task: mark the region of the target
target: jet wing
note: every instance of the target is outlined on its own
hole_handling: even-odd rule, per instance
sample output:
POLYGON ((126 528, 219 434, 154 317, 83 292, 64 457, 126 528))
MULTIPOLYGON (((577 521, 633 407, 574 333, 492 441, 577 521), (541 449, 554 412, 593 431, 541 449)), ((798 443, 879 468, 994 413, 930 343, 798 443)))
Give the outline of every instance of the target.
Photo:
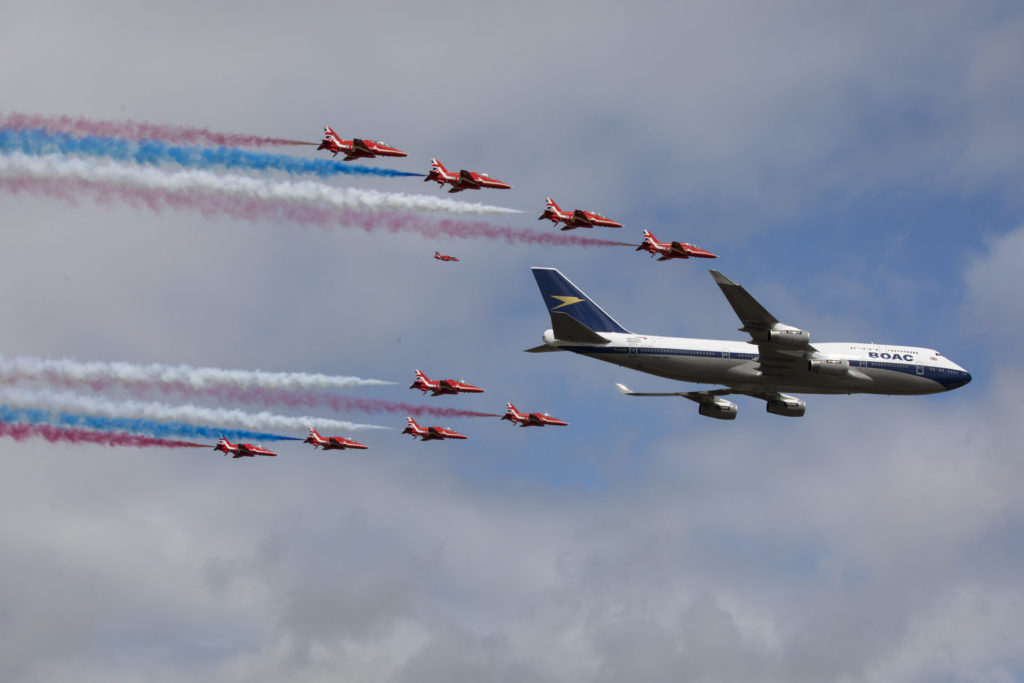
POLYGON ((689 258, 689 254, 687 252, 684 246, 679 241, 673 241, 670 246, 670 253, 677 255, 683 258, 689 258))
POLYGON ((353 151, 359 151, 371 155, 375 153, 373 149, 362 139, 354 138, 352 144, 353 151))
POLYGON ((759 369, 764 375, 783 376, 791 374, 808 354, 816 352, 815 348, 809 344, 809 332, 781 323, 741 286, 733 282, 716 270, 711 269, 710 273, 722 291, 743 325, 740 330, 751 335, 753 344, 758 345, 759 353, 757 360, 759 369))
POLYGON ((621 393, 630 396, 677 396, 684 397, 699 403, 705 400, 715 397, 723 396, 735 393, 743 393, 732 389, 724 389, 681 392, 634 392, 624 385, 616 383, 616 386, 621 393))
POLYGON ((573 219, 576 223, 588 225, 592 225, 592 222, 589 216, 582 210, 576 209, 573 214, 573 219))
POLYGON ((463 168, 460 172, 460 181, 464 184, 471 185, 480 188, 480 182, 468 171, 463 168))

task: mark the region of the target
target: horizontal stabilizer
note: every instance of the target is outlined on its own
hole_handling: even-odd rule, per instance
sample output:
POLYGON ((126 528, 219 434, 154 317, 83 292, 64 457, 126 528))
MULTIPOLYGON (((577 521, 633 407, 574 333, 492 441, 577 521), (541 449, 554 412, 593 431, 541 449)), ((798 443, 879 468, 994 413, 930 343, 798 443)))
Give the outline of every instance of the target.
POLYGON ((578 321, 569 314, 551 310, 550 315, 552 322, 553 333, 556 340, 581 343, 596 344, 608 344, 610 341, 578 321))
POLYGON ((523 351, 531 353, 535 353, 554 352, 562 350, 560 349, 546 344, 542 344, 542 345, 528 349, 523 351))

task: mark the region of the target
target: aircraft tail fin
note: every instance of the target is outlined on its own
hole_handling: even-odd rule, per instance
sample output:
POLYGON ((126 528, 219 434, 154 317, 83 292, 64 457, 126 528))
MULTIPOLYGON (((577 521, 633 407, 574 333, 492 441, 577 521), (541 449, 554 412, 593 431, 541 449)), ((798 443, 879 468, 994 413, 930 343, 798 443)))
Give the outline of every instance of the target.
POLYGON ((550 315, 556 338, 589 343, 605 343, 609 341, 596 333, 619 333, 628 334, 629 332, 617 322, 555 268, 533 267, 532 271, 550 315), (568 338, 561 337, 560 333, 567 334, 568 338))

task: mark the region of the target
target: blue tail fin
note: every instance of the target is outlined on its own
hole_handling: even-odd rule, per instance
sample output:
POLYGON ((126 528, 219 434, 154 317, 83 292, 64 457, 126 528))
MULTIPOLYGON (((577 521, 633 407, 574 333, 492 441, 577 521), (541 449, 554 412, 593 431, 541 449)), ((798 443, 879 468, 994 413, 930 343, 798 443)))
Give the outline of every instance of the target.
POLYGON ((630 333, 612 318, 556 269, 550 268, 533 267, 532 270, 549 313, 565 313, 594 332, 610 332, 626 334, 630 333))

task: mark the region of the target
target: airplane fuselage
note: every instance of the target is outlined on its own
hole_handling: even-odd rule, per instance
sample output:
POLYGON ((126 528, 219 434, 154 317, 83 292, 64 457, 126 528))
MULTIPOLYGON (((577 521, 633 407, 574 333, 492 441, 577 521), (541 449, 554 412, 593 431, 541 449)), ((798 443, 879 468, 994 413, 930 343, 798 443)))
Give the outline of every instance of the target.
POLYGON ((550 328, 542 336, 546 345, 661 377, 689 382, 721 385, 744 392, 784 392, 822 394, 843 394, 864 393, 894 395, 915 395, 937 393, 960 387, 971 380, 968 372, 933 349, 865 343, 812 343, 817 353, 794 350, 795 358, 805 357, 800 370, 783 378, 758 371, 758 346, 747 342, 722 340, 684 338, 602 332, 601 336, 609 340, 609 344, 593 344, 556 340, 550 328), (812 360, 834 362, 834 370, 812 371, 809 366, 812 360))

